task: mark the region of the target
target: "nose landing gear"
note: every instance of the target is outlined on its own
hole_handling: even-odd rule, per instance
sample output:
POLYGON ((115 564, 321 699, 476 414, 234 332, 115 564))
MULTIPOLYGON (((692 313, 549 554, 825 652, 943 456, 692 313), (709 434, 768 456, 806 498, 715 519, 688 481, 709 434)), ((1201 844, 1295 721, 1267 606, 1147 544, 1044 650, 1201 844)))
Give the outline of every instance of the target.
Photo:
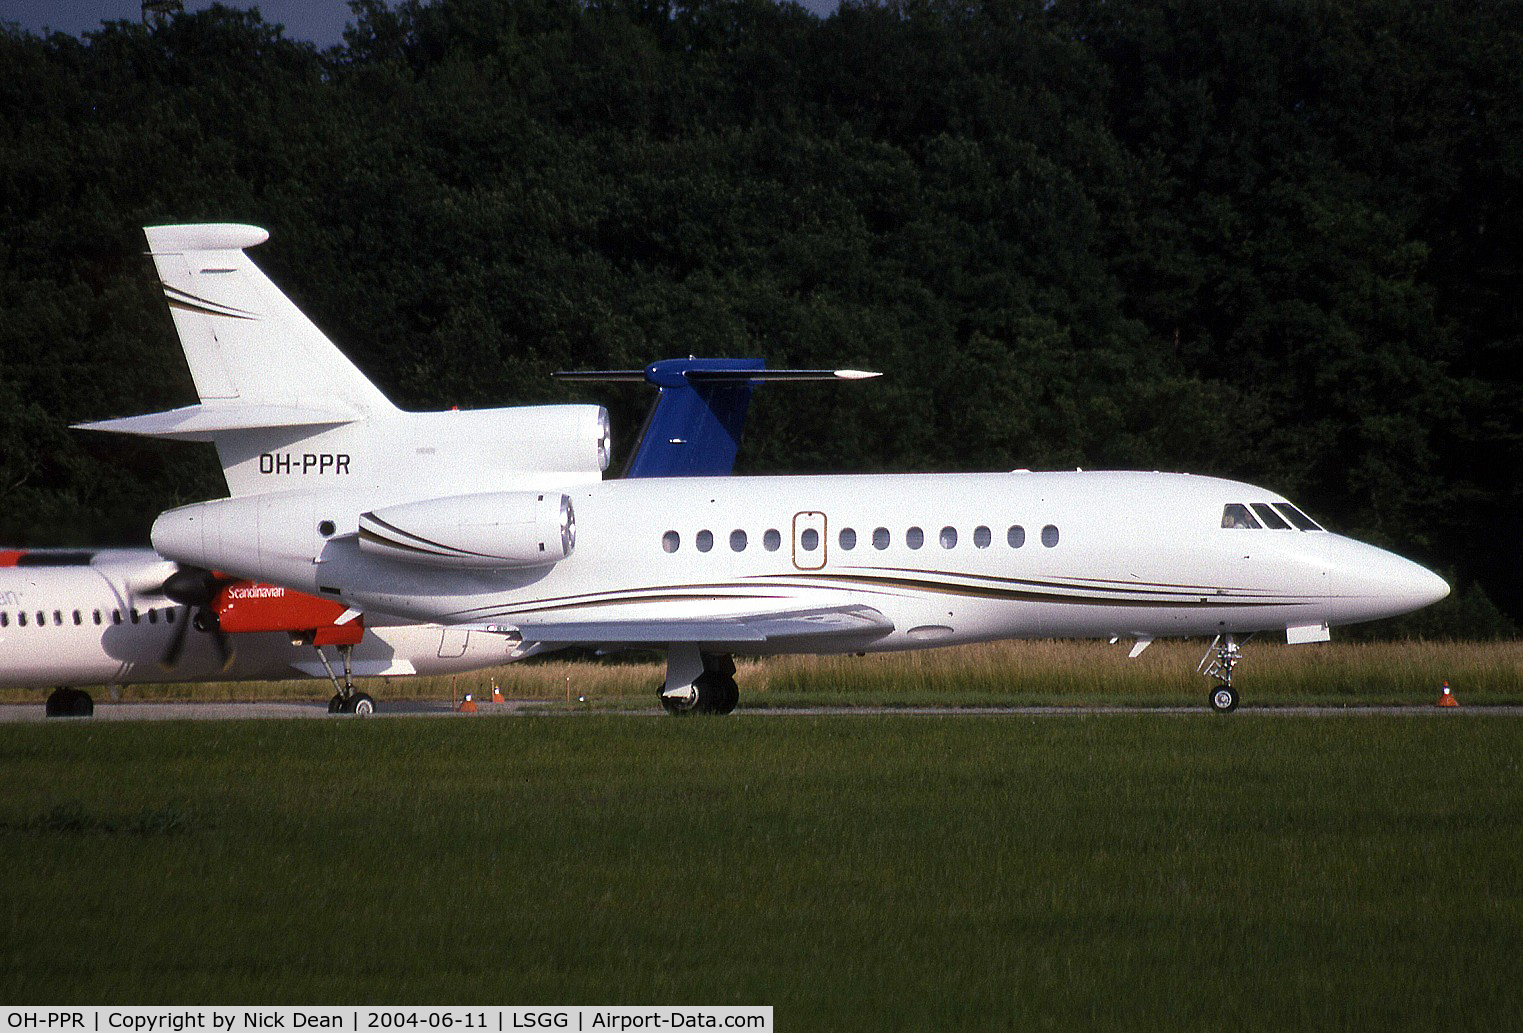
POLYGON ((1198 672, 1219 682, 1210 694, 1209 703, 1213 712, 1225 714, 1235 710, 1239 702, 1239 695, 1232 685, 1233 672, 1241 657, 1241 645, 1236 636, 1229 634, 1221 634, 1214 639, 1198 667, 1198 672))

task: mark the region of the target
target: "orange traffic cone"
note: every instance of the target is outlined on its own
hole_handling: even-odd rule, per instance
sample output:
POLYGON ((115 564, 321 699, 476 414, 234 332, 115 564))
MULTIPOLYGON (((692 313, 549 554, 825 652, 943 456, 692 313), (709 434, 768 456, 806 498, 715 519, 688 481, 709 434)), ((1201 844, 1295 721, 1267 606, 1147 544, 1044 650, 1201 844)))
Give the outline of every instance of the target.
POLYGON ((498 685, 494 680, 492 684, 492 697, 491 702, 500 704, 505 702, 498 685))
POLYGON ((458 708, 459 712, 468 713, 475 713, 478 709, 477 704, 474 702, 472 694, 467 693, 463 701, 458 708))
POLYGON ((1459 702, 1452 692, 1448 682, 1444 681, 1442 688, 1442 692, 1435 705, 1441 707, 1459 707, 1459 702))

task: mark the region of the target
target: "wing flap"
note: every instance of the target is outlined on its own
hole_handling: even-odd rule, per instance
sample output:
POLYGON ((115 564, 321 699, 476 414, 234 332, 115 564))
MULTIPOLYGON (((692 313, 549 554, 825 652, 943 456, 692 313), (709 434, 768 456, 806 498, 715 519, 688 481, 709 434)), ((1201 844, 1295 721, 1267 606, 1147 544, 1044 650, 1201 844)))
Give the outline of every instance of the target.
POLYGON ((548 645, 660 644, 678 642, 764 645, 781 641, 827 641, 832 638, 869 640, 890 633, 895 626, 881 612, 867 605, 800 609, 724 617, 666 618, 567 622, 526 620, 513 625, 525 640, 548 645))

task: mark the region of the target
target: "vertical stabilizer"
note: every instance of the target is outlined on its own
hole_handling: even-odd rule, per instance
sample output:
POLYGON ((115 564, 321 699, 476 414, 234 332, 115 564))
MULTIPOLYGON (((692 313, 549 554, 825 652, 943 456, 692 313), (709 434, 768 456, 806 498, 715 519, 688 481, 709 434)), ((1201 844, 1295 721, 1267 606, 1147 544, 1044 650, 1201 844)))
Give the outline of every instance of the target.
POLYGON ((235 224, 200 224, 148 227, 144 231, 201 403, 218 407, 316 404, 364 415, 395 410, 389 401, 243 252, 265 241, 269 234, 261 228, 235 224))

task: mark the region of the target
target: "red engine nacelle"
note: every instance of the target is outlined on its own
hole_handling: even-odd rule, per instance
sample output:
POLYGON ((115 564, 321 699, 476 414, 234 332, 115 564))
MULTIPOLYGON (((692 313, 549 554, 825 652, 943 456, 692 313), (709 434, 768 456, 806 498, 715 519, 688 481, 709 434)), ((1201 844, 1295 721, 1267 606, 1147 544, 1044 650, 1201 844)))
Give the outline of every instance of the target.
POLYGON ((231 633, 254 632, 286 632, 296 635, 311 635, 313 645, 354 645, 360 642, 364 633, 363 614, 341 624, 336 621, 349 610, 343 604, 272 585, 241 580, 222 585, 212 597, 210 608, 216 614, 222 631, 231 633))

